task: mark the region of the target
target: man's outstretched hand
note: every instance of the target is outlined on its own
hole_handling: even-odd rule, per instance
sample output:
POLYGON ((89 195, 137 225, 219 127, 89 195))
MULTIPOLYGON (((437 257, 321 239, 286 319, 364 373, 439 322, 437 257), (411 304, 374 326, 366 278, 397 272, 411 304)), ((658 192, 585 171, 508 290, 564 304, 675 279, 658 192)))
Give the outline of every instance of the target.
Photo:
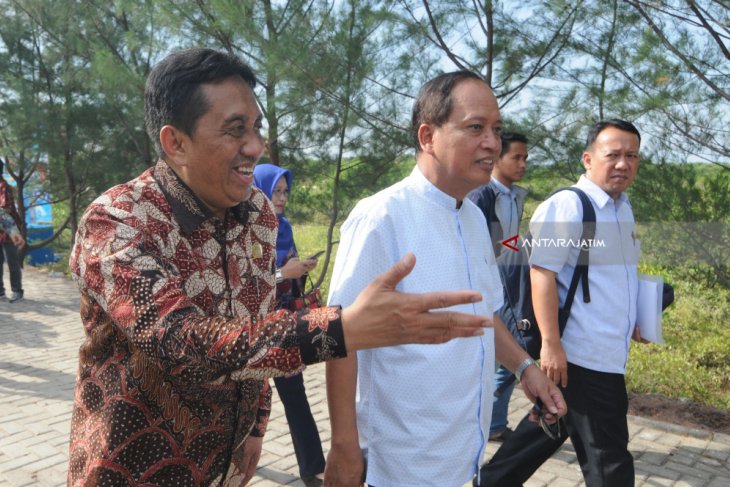
POLYGON ((377 277, 362 291, 353 304, 342 311, 342 320, 346 347, 348 352, 376 347, 412 343, 422 343, 431 344, 442 343, 457 337, 469 337, 483 334, 483 328, 493 325, 487 317, 451 311, 431 311, 446 308, 456 305, 481 301, 482 297, 478 291, 452 291, 417 294, 402 293, 395 290, 398 283, 411 272, 415 265, 415 256, 410 252, 387 271, 377 277))

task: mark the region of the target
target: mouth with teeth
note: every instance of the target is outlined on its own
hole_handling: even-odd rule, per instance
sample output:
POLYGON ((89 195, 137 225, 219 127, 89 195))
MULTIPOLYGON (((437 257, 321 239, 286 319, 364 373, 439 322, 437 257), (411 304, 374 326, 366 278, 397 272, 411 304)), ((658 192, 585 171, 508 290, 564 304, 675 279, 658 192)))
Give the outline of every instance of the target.
POLYGON ((253 171, 255 164, 245 165, 238 166, 233 168, 233 172, 237 175, 241 183, 245 185, 249 186, 253 184, 253 171))
POLYGON ((480 159, 476 161, 475 160, 476 164, 486 169, 492 170, 494 164, 494 160, 490 158, 483 158, 485 159, 480 159))

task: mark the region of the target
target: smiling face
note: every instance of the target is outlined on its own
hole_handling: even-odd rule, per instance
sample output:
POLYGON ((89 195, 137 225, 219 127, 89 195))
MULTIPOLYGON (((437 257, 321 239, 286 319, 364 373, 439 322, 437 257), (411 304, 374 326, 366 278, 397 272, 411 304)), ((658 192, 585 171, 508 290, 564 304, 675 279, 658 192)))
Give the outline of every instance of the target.
POLYGON ((224 217, 226 209, 235 206, 250 197, 253 180, 253 169, 264 149, 264 144, 260 133, 262 117, 251 88, 239 78, 233 77, 218 83, 201 85, 201 89, 206 97, 209 109, 197 122, 194 132, 190 137, 178 130, 179 148, 172 156, 172 160, 179 168, 178 174, 197 196, 220 218, 224 217))
POLYGON ((496 162, 493 172, 493 176, 506 186, 511 187, 515 183, 523 179, 526 171, 528 154, 527 144, 517 141, 513 141, 509 143, 509 148, 496 162))
POLYGON ((595 141, 582 156, 583 163, 586 170, 586 177, 600 187, 614 199, 618 198, 631 184, 636 174, 639 163, 639 152, 640 142, 638 137, 633 133, 609 126, 601 131, 597 136, 595 141))
POLYGON ((491 90, 482 80, 467 79, 460 82, 452 90, 452 111, 446 122, 439 126, 431 124, 421 124, 418 133, 422 151, 419 155, 419 167, 430 182, 446 193, 460 201, 473 189, 489 181, 494 163, 501 150, 501 141, 502 123, 497 102, 491 90))
POLYGON ((286 205, 288 201, 289 193, 289 189, 287 183, 286 177, 280 177, 275 186, 273 191, 271 200, 275 208, 276 214, 280 215, 284 213, 286 205))

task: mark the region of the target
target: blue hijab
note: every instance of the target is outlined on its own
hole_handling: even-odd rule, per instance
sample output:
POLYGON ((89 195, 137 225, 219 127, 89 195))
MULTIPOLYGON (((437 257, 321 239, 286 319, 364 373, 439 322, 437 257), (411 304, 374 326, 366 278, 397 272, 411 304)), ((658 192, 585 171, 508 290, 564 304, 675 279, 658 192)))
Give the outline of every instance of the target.
MULTIPOLYGON (((254 184, 265 193, 270 200, 276 185, 281 177, 285 177, 287 182, 287 187, 291 192, 292 182, 292 175, 290 171, 275 165, 269 164, 257 164, 254 169, 254 184)), ((279 221, 276 245, 277 254, 276 267, 279 268, 284 265, 288 257, 296 255, 296 248, 293 237, 292 227, 288 220, 282 215, 277 215, 279 221)))

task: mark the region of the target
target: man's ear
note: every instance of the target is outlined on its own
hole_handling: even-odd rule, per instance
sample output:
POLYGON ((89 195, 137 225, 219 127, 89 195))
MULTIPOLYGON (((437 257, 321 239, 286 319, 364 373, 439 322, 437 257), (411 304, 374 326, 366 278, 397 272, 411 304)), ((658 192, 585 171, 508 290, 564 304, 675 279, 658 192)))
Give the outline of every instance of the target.
POLYGON ((418 133, 417 131, 419 143, 423 152, 428 153, 432 153, 433 147, 433 140, 434 134, 433 127, 429 124, 424 123, 419 126, 418 133))
POLYGON ((582 160, 584 168, 586 172, 589 172, 591 168, 592 158, 590 152, 586 151, 582 153, 582 160))
POLYGON ((171 125, 166 125, 161 128, 159 136, 161 147, 168 158, 178 165, 183 166, 186 164, 186 150, 188 145, 189 137, 180 130, 171 125))

